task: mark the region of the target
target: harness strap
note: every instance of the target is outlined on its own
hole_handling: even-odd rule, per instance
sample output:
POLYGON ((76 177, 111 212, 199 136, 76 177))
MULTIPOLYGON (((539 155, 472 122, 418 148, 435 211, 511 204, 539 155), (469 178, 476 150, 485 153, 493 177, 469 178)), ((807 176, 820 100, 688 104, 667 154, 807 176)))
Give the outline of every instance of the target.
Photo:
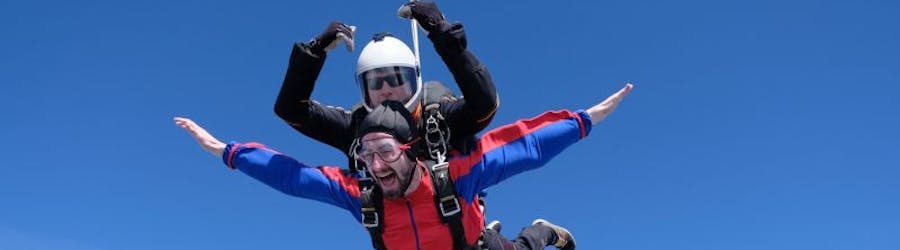
POLYGON ((438 214, 444 224, 448 226, 453 240, 454 248, 458 250, 463 249, 469 249, 470 247, 465 238, 465 231, 462 222, 462 217, 461 208, 449 171, 449 164, 446 162, 438 163, 430 160, 425 162, 429 168, 435 193, 435 204, 437 208, 438 214))
POLYGON ((359 178, 359 184, 361 207, 361 213, 362 217, 361 222, 368 232, 370 236, 372 243, 374 249, 381 250, 386 249, 386 247, 382 237, 383 231, 383 225, 382 221, 383 217, 383 208, 382 197, 380 189, 375 188, 375 183, 372 178, 366 176, 359 178))
POLYGON ((434 103, 426 106, 425 111, 425 135, 426 143, 429 159, 425 161, 426 165, 431 173, 432 182, 435 193, 435 204, 442 222, 448 226, 454 243, 454 249, 468 249, 472 247, 466 241, 464 228, 462 224, 462 217, 461 208, 453 182, 450 176, 449 166, 446 155, 448 151, 448 142, 450 138, 450 132, 449 127, 439 109, 441 103, 434 103))

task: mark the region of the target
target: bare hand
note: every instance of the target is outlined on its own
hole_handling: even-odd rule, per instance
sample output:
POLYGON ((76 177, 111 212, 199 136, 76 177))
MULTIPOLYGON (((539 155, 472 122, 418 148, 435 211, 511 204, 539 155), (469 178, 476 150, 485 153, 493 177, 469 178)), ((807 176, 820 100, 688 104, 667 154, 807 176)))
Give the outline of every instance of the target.
POLYGON ((588 109, 587 112, 590 116, 593 124, 595 125, 603 120, 612 112, 616 109, 617 105, 621 102, 625 95, 629 93, 633 87, 633 83, 626 83, 625 87, 624 87, 617 92, 610 96, 600 103, 588 109))
POLYGON ((174 120, 176 125, 186 130, 198 143, 204 150, 216 156, 221 156, 225 148, 226 144, 220 141, 214 137, 203 128, 194 122, 190 119, 181 117, 175 117, 174 120))

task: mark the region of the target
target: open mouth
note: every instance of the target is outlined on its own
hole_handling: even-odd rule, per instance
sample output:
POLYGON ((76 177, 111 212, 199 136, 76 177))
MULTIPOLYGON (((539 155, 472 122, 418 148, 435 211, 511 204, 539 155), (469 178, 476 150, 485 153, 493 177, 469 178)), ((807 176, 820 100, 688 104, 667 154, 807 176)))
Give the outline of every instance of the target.
POLYGON ((385 172, 376 174, 376 176, 379 181, 383 186, 388 187, 393 186, 396 182, 397 180, 396 175, 394 171, 387 171, 385 172))

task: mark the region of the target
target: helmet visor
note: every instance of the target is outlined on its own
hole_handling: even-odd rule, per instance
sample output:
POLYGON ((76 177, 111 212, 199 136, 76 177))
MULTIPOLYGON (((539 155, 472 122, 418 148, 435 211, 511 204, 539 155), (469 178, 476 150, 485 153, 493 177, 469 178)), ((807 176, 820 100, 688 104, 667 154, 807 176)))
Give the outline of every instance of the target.
POLYGON ((386 100, 398 101, 404 103, 408 102, 414 93, 416 93, 418 87, 416 70, 412 67, 392 66, 373 69, 360 73, 357 77, 357 81, 360 85, 361 90, 366 104, 370 107, 374 107, 386 100))

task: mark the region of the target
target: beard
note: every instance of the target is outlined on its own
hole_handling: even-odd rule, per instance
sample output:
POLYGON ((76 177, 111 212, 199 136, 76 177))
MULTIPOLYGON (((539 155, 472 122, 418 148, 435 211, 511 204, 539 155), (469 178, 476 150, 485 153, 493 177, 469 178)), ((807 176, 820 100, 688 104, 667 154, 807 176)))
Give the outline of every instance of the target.
POLYGON ((399 161, 398 163, 403 162, 400 164, 410 164, 406 167, 395 168, 395 173, 394 177, 398 183, 397 188, 393 189, 385 189, 383 185, 381 186, 383 194, 386 198, 394 199, 403 197, 405 193, 411 184, 412 178, 417 166, 415 162, 399 161))

